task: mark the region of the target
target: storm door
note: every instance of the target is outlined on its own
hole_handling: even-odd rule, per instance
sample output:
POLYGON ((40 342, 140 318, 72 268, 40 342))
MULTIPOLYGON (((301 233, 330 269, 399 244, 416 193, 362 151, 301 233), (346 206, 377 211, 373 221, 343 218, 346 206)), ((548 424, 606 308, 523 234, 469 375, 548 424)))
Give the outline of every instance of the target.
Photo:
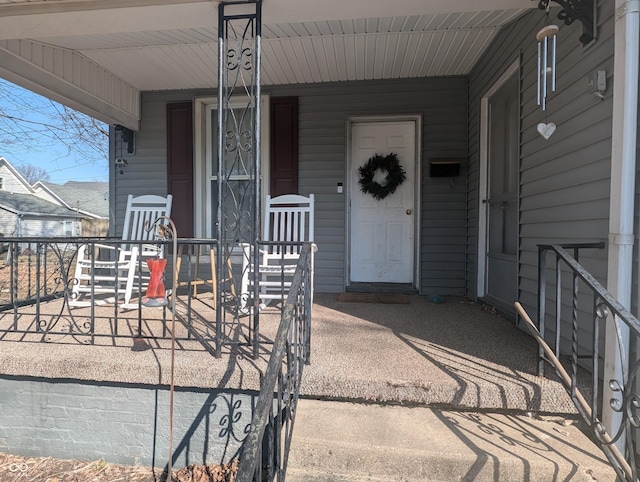
POLYGON ((518 212, 519 158, 519 101, 518 78, 515 74, 489 98, 487 185, 488 198, 483 201, 487 206, 486 295, 488 301, 503 309, 514 312, 513 304, 517 299, 518 212))

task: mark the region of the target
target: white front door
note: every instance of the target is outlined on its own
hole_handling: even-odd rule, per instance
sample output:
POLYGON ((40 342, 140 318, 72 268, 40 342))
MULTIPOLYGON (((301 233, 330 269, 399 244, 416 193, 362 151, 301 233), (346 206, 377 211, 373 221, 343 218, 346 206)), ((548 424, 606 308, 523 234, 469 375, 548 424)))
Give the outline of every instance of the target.
MULTIPOLYGON (((350 169, 350 281, 372 283, 414 283, 415 275, 415 230, 417 213, 415 207, 416 135, 416 121, 390 121, 388 122, 355 122, 351 124, 350 169), (370 194, 361 192, 359 169, 375 154, 385 156, 392 153, 397 154, 400 164, 406 172, 406 179, 394 192, 383 199, 377 200, 370 194)), ((387 171, 378 170, 373 179, 384 186, 387 171)))

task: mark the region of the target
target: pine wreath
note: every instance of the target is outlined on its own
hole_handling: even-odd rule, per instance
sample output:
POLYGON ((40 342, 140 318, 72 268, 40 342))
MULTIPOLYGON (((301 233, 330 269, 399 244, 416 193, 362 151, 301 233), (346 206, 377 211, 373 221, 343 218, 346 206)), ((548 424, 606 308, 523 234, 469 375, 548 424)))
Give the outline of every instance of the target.
POLYGON ((359 168, 359 183, 361 187, 361 191, 366 194, 371 194, 375 199, 380 200, 386 198, 389 194, 393 194, 396 190, 406 179, 406 173, 400 164, 396 153, 391 153, 386 156, 376 154, 368 159, 367 163, 359 168), (379 169, 387 172, 384 186, 374 180, 375 172, 379 169))

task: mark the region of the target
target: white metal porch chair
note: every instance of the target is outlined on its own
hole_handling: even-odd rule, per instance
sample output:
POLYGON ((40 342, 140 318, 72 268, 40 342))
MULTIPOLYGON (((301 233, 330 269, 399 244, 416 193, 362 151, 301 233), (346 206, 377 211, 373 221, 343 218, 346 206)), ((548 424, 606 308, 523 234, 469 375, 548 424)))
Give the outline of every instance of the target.
POLYGON ((122 242, 119 246, 99 244, 91 245, 96 248, 91 253, 90 245, 82 245, 78 251, 73 282, 72 297, 68 305, 74 307, 91 305, 91 293, 94 293, 94 302, 98 304, 112 303, 119 298, 124 298, 124 306, 129 305, 134 290, 137 286, 136 274, 143 276, 142 281, 147 282, 142 273, 136 273, 140 258, 142 268, 147 269, 145 258, 162 256, 162 247, 152 243, 156 238, 156 231, 152 225, 162 216, 171 216, 172 194, 165 197, 154 195, 144 195, 136 197, 129 195, 127 203, 122 235, 122 242), (127 241, 149 241, 150 244, 141 244, 127 243, 127 241), (104 299, 95 295, 110 295, 104 299))
MULTIPOLYGON (((253 292, 253 279, 258 281, 258 294, 260 308, 264 307, 274 300, 284 301, 287 297, 289 288, 299 259, 302 246, 294 243, 314 241, 314 195, 305 196, 289 194, 275 197, 267 196, 263 226, 263 241, 278 243, 273 245, 269 245, 260 250, 257 270, 255 274, 251 266, 252 254, 251 246, 243 243, 243 262, 241 294, 241 307, 245 310, 251 292, 253 292)), ((318 247, 313 244, 311 259, 311 297, 313 294, 314 254, 318 247)))

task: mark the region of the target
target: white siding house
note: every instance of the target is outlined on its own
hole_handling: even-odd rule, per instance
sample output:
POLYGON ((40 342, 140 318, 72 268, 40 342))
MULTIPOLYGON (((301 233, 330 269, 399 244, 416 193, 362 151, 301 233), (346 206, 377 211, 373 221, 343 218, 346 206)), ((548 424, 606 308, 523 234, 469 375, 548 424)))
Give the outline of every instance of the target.
POLYGON ((0 158, 0 176, 2 186, 0 188, 0 234, 4 237, 68 237, 82 235, 81 220, 84 216, 56 202, 50 202, 35 195, 35 191, 11 164, 5 158, 0 158))
POLYGON ((47 182, 38 181, 33 186, 35 196, 61 206, 82 216, 81 227, 74 235, 93 236, 104 236, 108 233, 109 225, 109 184, 105 182, 90 182, 68 181, 63 185, 47 182))

